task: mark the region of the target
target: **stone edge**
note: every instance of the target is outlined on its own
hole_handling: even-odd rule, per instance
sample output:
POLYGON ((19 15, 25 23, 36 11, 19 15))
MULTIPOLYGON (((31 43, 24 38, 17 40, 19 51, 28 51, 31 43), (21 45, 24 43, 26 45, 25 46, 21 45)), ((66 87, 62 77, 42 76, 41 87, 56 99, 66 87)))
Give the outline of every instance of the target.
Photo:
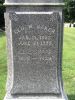
POLYGON ((21 97, 15 97, 17 96, 13 97, 8 95, 6 95, 4 99, 5 100, 68 100, 64 97, 62 98, 61 96, 60 98, 58 97, 46 96, 42 97, 44 96, 33 96, 35 97, 31 96, 27 97, 29 96, 23 97, 25 96, 21 97))
POLYGON ((2 5, 9 6, 44 6, 42 5, 47 6, 64 6, 66 4, 62 3, 5 3, 2 5))

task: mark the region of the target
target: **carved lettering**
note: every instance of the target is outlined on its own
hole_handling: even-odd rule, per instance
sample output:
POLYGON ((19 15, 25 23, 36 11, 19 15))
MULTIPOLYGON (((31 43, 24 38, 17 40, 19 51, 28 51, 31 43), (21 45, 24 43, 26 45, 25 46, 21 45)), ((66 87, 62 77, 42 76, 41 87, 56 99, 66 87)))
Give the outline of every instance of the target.
POLYGON ((18 56, 18 62, 19 61, 21 61, 28 64, 32 62, 35 64, 37 64, 41 62, 43 62, 47 64, 52 63, 52 58, 53 58, 51 54, 52 50, 51 52, 50 48, 46 49, 45 48, 50 47, 53 45, 52 40, 52 36, 56 35, 55 34, 55 29, 49 27, 48 29, 48 27, 44 25, 40 25, 40 24, 35 26, 36 29, 39 30, 44 30, 42 31, 47 32, 46 34, 42 34, 41 36, 41 34, 39 35, 38 36, 36 32, 34 35, 31 35, 31 33, 27 31, 34 29, 33 30, 35 30, 34 27, 34 25, 30 24, 28 25, 18 26, 18 28, 14 30, 14 32, 16 36, 18 35, 17 41, 18 39, 17 45, 20 47, 18 48, 23 47, 27 47, 25 48, 29 47, 28 48, 34 47, 32 48, 39 47, 37 48, 42 47, 44 48, 40 49, 33 52, 32 50, 31 54, 29 51, 25 51, 22 49, 18 51, 18 55, 20 54, 20 56, 18 56), (26 56, 23 56, 24 55, 26 56))

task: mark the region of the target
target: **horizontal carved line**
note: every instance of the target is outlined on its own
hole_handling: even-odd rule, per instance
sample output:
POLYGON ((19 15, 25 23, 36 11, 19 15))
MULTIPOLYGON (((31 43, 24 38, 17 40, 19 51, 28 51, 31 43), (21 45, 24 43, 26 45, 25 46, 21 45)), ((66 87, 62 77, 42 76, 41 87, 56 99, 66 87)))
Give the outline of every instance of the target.
POLYGON ((17 14, 53 14, 53 12, 14 12, 17 14))

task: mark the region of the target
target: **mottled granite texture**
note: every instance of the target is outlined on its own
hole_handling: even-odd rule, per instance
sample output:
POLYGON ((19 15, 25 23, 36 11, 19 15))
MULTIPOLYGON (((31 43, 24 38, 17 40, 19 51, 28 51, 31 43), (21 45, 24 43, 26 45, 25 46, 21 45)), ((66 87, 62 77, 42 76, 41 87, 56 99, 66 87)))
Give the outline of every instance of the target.
POLYGON ((12 29, 13 53, 14 77, 14 82, 12 90, 12 94, 18 94, 35 93, 52 93, 56 94, 60 93, 58 79, 58 37, 60 24, 59 19, 60 21, 59 14, 57 13, 53 13, 53 11, 50 15, 49 13, 47 14, 30 14, 32 13, 24 14, 12 14, 8 15, 12 18, 9 19, 13 20, 11 22, 12 29))
POLYGON ((8 58, 8 73, 7 88, 7 92, 4 100, 24 100, 31 99, 38 100, 36 99, 53 100, 67 100, 66 96, 65 96, 63 88, 62 75, 62 50, 63 30, 63 20, 62 7, 61 7, 60 3, 64 3, 63 2, 62 0, 37 0, 28 0, 30 1, 24 0, 7 0, 4 2, 9 4, 6 4, 11 6, 7 6, 5 15, 6 33, 7 38, 8 58), (27 5, 28 6, 23 5, 23 3, 34 3, 34 5, 35 5, 36 2, 38 4, 35 6, 32 5, 31 6, 27 5), (48 5, 48 3, 54 3, 54 5, 48 5), (55 3, 59 5, 60 5, 60 6, 55 6, 54 7, 55 3), (39 5, 38 3, 42 3, 42 5, 38 6, 39 5), (22 4, 21 6, 20 4, 21 2, 22 4), (45 4, 46 2, 47 4, 46 6, 45 4), (17 3, 17 5, 14 4, 17 3), (10 5, 11 3, 12 5, 12 6, 10 5))

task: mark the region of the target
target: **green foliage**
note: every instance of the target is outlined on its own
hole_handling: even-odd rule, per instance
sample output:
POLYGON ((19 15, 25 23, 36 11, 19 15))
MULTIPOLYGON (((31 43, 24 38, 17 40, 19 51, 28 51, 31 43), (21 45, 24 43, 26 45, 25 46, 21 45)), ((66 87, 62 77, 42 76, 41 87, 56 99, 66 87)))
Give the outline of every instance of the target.
POLYGON ((5 7, 4 6, 0 4, 0 27, 3 27, 4 25, 4 17, 5 7))
POLYGON ((65 0, 64 15, 66 16, 64 16, 65 22, 70 22, 71 23, 75 22, 75 0, 65 0))
POLYGON ((1 5, 4 1, 5 0, 0 0, 1 5))
POLYGON ((0 0, 0 27, 3 27, 4 25, 4 17, 5 7, 3 5, 4 0, 0 0))

